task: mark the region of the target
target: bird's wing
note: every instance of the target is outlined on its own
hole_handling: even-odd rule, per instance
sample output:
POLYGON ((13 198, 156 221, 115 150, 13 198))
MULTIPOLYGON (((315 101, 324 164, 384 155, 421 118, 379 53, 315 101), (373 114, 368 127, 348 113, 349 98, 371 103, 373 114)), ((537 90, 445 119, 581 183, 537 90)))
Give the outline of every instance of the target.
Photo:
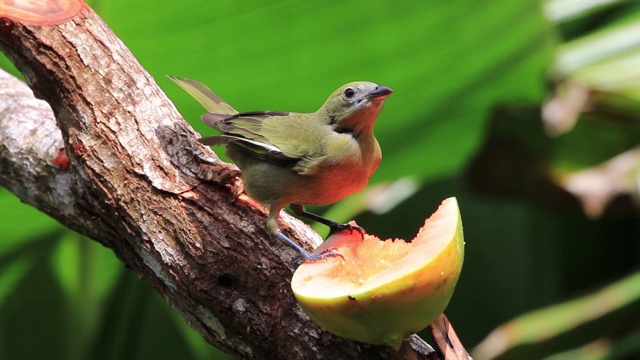
POLYGON ((292 158, 307 160, 324 156, 326 151, 326 142, 331 135, 331 128, 324 123, 317 120, 312 113, 302 114, 298 113, 283 119, 264 120, 260 133, 272 144, 281 148, 284 154, 292 158))
POLYGON ((279 146, 275 144, 262 134, 262 127, 265 120, 288 116, 289 112, 263 111, 256 111, 229 115, 209 113, 203 115, 202 120, 207 124, 221 131, 224 134, 199 139, 200 142, 207 145, 226 145, 233 143, 240 146, 251 156, 283 167, 292 168, 300 159, 294 156, 290 156, 279 146))
POLYGON ((208 145, 226 145, 234 143, 242 147, 251 156, 285 167, 291 168, 297 164, 300 159, 286 154, 281 148, 273 143, 261 133, 262 124, 267 119, 288 116, 289 112, 265 111, 259 111, 240 113, 214 93, 205 85, 195 80, 167 75, 167 77, 181 87, 202 105, 209 112, 201 116, 202 120, 208 125, 221 131, 222 135, 207 137, 198 140, 202 143, 208 145))
POLYGON ((209 112, 220 114, 231 115, 239 113, 236 110, 214 93, 205 85, 197 81, 186 78, 180 78, 169 75, 165 75, 171 80, 181 87, 195 99, 209 112))
POLYGON ((236 136, 264 143, 270 145, 274 145, 268 138, 263 135, 262 130, 265 120, 277 117, 283 117, 288 115, 288 112, 265 111, 256 111, 252 112, 240 113, 231 115, 212 113, 207 113, 202 115, 201 119, 208 125, 218 130, 224 134, 236 136))

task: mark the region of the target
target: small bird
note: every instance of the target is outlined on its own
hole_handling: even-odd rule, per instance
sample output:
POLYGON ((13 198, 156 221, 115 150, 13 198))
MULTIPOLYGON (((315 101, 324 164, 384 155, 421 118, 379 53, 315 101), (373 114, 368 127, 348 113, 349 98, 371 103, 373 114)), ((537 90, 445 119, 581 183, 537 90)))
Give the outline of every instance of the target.
POLYGON ((303 261, 314 261, 338 254, 329 249, 319 254, 312 253, 299 246, 282 233, 277 221, 280 212, 287 204, 295 214, 329 226, 331 233, 344 229, 363 231, 348 224, 341 224, 306 211, 303 205, 325 205, 333 203, 364 189, 380 162, 382 154, 379 144, 373 134, 373 127, 385 99, 392 93, 392 89, 369 82, 362 81, 345 84, 332 93, 321 107, 314 113, 302 113, 271 111, 255 111, 240 113, 202 84, 194 80, 166 75, 197 100, 209 112, 202 115, 202 120, 222 134, 198 139, 205 145, 226 145, 226 153, 240 169, 247 194, 270 210, 265 228, 270 235, 277 237, 299 252, 303 261))

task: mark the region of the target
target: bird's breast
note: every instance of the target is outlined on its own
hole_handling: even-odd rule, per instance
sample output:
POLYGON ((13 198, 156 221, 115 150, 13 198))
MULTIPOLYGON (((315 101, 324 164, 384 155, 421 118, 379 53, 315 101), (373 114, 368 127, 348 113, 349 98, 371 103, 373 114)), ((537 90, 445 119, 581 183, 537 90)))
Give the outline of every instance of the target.
POLYGON ((367 186, 369 179, 373 174, 379 165, 381 158, 381 154, 378 147, 370 151, 363 153, 353 153, 347 156, 342 157, 337 161, 324 161, 315 165, 313 173, 303 176, 305 179, 305 189, 299 191, 300 198, 292 202, 314 205, 322 205, 334 203, 350 195, 358 192, 362 190, 367 186))

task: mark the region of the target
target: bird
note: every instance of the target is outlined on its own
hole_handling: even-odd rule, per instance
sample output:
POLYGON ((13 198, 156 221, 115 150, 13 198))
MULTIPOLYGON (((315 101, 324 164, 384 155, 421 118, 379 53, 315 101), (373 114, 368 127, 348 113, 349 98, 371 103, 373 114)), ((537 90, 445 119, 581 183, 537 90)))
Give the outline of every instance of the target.
POLYGON ((222 145, 226 147, 226 154, 241 170, 245 191, 249 196, 268 209, 266 231, 270 236, 278 238, 301 254, 296 263, 304 261, 312 262, 339 254, 330 249, 317 253, 307 251, 283 234, 277 220, 282 209, 288 205, 294 214, 327 225, 330 229, 330 234, 346 229, 364 231, 360 228, 347 224, 341 224, 307 211, 304 205, 325 205, 334 203, 352 194, 363 190, 381 162, 382 154, 380 146, 373 133, 374 124, 386 98, 394 91, 390 88, 366 81, 349 82, 335 90, 317 111, 309 113, 274 111, 261 111, 239 112, 203 84, 195 80, 166 75, 198 101, 208 111, 200 117, 208 125, 218 130, 221 134, 197 139, 200 143, 212 146, 222 145))

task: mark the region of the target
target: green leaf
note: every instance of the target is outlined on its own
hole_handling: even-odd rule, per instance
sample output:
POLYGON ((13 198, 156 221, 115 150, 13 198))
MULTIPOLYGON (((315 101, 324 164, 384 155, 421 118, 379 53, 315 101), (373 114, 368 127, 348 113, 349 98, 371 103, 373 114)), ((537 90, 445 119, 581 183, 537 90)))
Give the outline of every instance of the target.
MULTIPOLYGON (((495 330, 474 350, 475 357, 485 359, 498 357, 511 358, 516 358, 527 359, 540 358, 542 352, 546 351, 547 355, 555 350, 577 342, 576 338, 589 341, 593 340, 595 334, 613 336, 624 327, 625 320, 637 313, 637 308, 640 303, 640 271, 631 275, 608 286, 594 293, 522 315, 495 330), (606 320, 613 317, 613 321, 606 320), (591 331, 584 330, 591 327, 591 331), (531 354, 534 350, 536 355, 531 354)), ((636 343, 634 347, 636 352, 640 349, 636 343)))
POLYGON ((10 260, 7 264, 1 264, 7 260, 5 259, 1 259, 5 261, 0 261, 0 310, 7 297, 11 295, 19 282, 23 279, 27 272, 34 264, 34 258, 28 253, 10 260))

